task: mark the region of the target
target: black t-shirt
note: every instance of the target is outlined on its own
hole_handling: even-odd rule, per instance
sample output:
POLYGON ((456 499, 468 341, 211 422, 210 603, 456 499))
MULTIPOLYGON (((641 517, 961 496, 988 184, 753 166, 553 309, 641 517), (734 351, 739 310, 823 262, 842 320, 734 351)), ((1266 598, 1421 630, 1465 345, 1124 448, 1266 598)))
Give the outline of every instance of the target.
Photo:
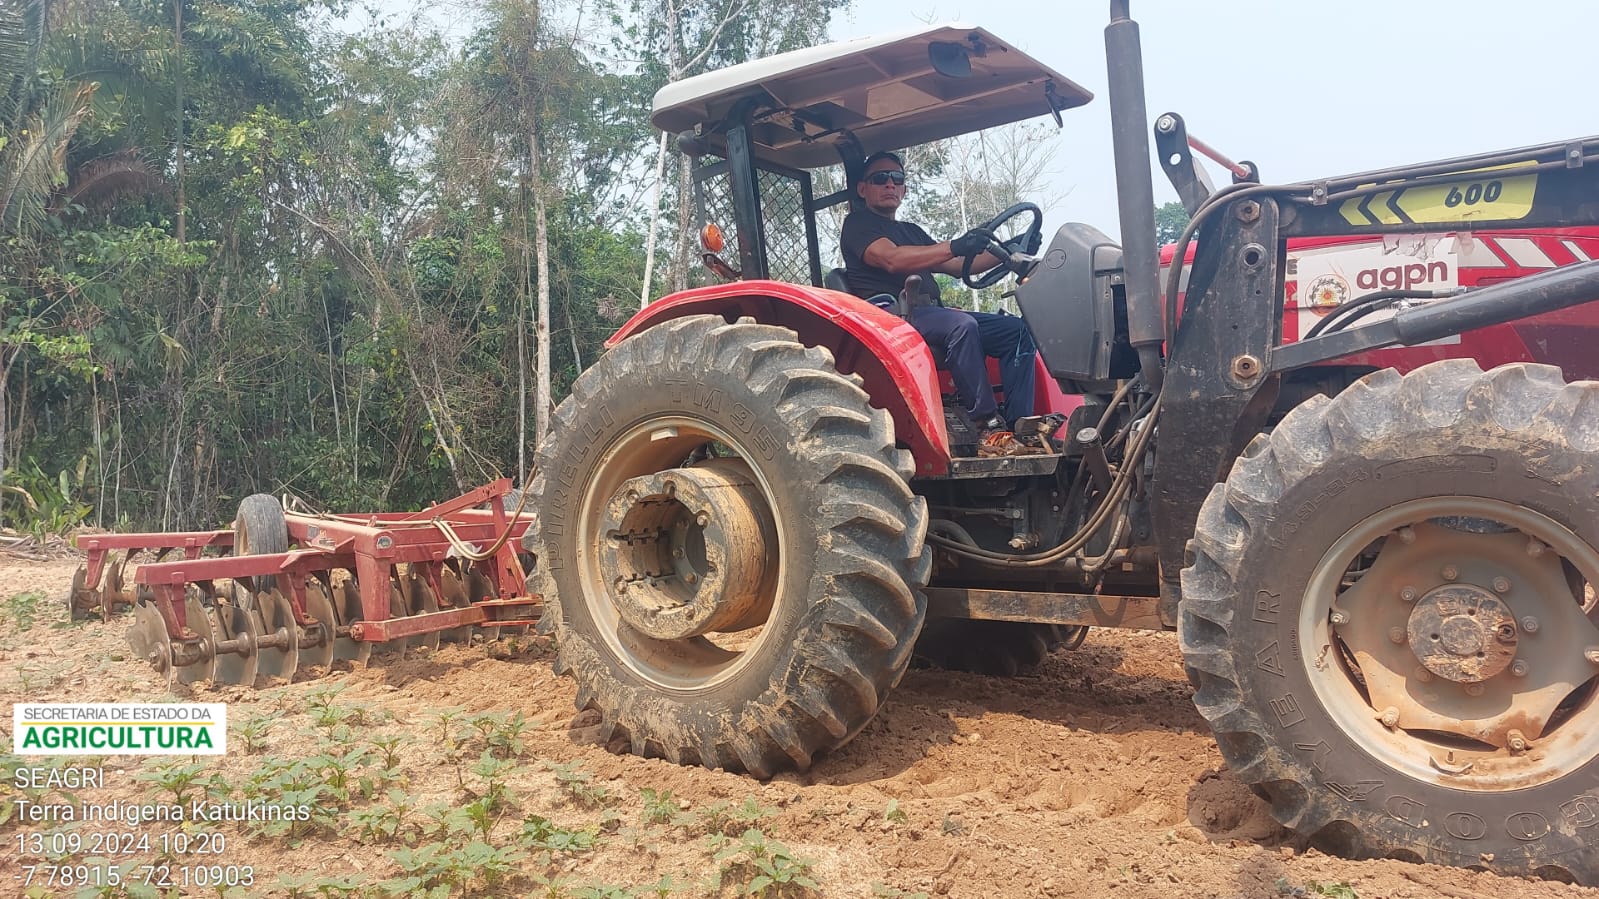
MULTIPOLYGON (((846 275, 852 292, 865 300, 882 293, 897 297, 904 289, 905 276, 895 275, 867 264, 864 259, 864 251, 879 238, 887 238, 897 246, 930 246, 939 243, 914 223, 887 218, 865 209, 850 212, 843 222, 840 241, 846 275)), ((922 277, 923 289, 935 302, 939 300, 939 289, 932 270, 917 273, 922 277)))

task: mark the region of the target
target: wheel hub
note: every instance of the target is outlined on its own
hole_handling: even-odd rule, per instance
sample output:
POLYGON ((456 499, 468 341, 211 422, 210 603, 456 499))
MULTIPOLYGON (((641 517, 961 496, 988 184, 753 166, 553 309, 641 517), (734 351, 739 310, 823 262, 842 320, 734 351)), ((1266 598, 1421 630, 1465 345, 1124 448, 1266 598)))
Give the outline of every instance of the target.
MULTIPOLYGON (((1413 503, 1414 513, 1395 507, 1345 536, 1354 546, 1385 535, 1377 559, 1322 615, 1355 665, 1364 695, 1352 716, 1378 720, 1387 731, 1452 736, 1502 750, 1542 739, 1565 698, 1595 675, 1595 664, 1584 660, 1584 646, 1599 646, 1599 634, 1563 571, 1561 556, 1578 560, 1580 570, 1599 570, 1574 539, 1565 538, 1553 525, 1518 508, 1466 498, 1413 503), (1502 523, 1503 528, 1454 527, 1459 512, 1502 523), (1563 550, 1547 552, 1548 542, 1558 537, 1563 550)), ((1471 769, 1475 778, 1520 783, 1524 772, 1503 760, 1474 754, 1471 769)), ((1443 751, 1440 770, 1450 770, 1450 757, 1466 758, 1463 752, 1443 751)))
POLYGON ((776 526, 763 494, 742 463, 713 461, 702 466, 672 469, 625 480, 607 501, 603 513, 599 567, 618 614, 630 627, 654 639, 672 640, 751 627, 765 620, 771 609, 775 586, 775 566, 768 565, 768 549, 775 546, 776 526))
POLYGON ((1440 677, 1459 683, 1477 683, 1496 676, 1510 666, 1516 653, 1519 636, 1511 610, 1491 592, 1473 584, 1456 582, 1443 585, 1429 592, 1418 601, 1407 622, 1408 643, 1412 651, 1425 668, 1440 677))

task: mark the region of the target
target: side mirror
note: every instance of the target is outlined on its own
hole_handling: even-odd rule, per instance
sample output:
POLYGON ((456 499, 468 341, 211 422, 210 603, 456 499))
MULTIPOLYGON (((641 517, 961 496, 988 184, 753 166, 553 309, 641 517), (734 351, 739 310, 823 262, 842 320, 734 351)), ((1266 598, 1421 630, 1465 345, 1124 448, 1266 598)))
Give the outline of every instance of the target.
POLYGON ((703 138, 692 130, 686 130, 676 135, 676 144, 678 151, 692 158, 697 158, 710 152, 710 146, 703 138))

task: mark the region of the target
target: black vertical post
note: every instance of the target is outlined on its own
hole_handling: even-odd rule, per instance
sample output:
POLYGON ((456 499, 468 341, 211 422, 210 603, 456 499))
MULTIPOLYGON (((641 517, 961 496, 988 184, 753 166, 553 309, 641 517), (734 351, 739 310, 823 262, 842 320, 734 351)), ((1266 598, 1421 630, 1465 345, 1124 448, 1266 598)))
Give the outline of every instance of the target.
POLYGON ((807 245, 808 262, 812 286, 822 287, 822 273, 819 252, 819 241, 816 225, 811 175, 807 172, 801 174, 799 178, 802 195, 802 205, 807 245))
POLYGON ((737 241, 739 246, 740 267, 743 280, 769 279, 764 228, 762 218, 758 173, 755 164, 748 127, 752 104, 745 100, 729 114, 729 121, 733 123, 726 133, 727 155, 730 166, 729 176, 733 199, 737 241))

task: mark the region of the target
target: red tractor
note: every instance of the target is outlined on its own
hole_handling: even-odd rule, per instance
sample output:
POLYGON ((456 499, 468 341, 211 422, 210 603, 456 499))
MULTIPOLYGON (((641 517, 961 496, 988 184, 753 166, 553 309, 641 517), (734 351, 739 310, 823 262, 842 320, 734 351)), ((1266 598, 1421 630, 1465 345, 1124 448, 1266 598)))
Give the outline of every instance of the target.
POLYGON ((849 200, 848 190, 816 197, 809 171, 842 163, 851 183, 868 155, 1083 105, 1090 93, 982 29, 949 26, 798 51, 685 80, 657 94, 653 120, 693 156, 700 202, 732 222, 737 265, 715 260, 731 281, 666 297, 637 315, 575 384, 538 456, 529 592, 543 595, 561 670, 578 681, 578 701, 637 754, 767 776, 843 744, 870 720, 917 653, 946 664, 1013 670, 1095 626, 1177 631, 1197 701, 1233 771, 1265 796, 1283 824, 1344 852, 1599 880, 1599 608, 1599 384, 1587 382, 1599 284, 1599 138, 1278 186, 1246 177, 1214 190, 1196 165, 1179 116, 1155 119, 1156 155, 1193 216, 1160 284, 1137 27, 1115 0, 1106 39, 1123 241, 1071 222, 1045 241, 1036 207, 1013 206, 987 227, 1024 217, 1034 240, 995 245, 1040 351, 1041 454, 975 457, 950 434, 934 356, 904 319, 825 285, 816 213, 849 200))

